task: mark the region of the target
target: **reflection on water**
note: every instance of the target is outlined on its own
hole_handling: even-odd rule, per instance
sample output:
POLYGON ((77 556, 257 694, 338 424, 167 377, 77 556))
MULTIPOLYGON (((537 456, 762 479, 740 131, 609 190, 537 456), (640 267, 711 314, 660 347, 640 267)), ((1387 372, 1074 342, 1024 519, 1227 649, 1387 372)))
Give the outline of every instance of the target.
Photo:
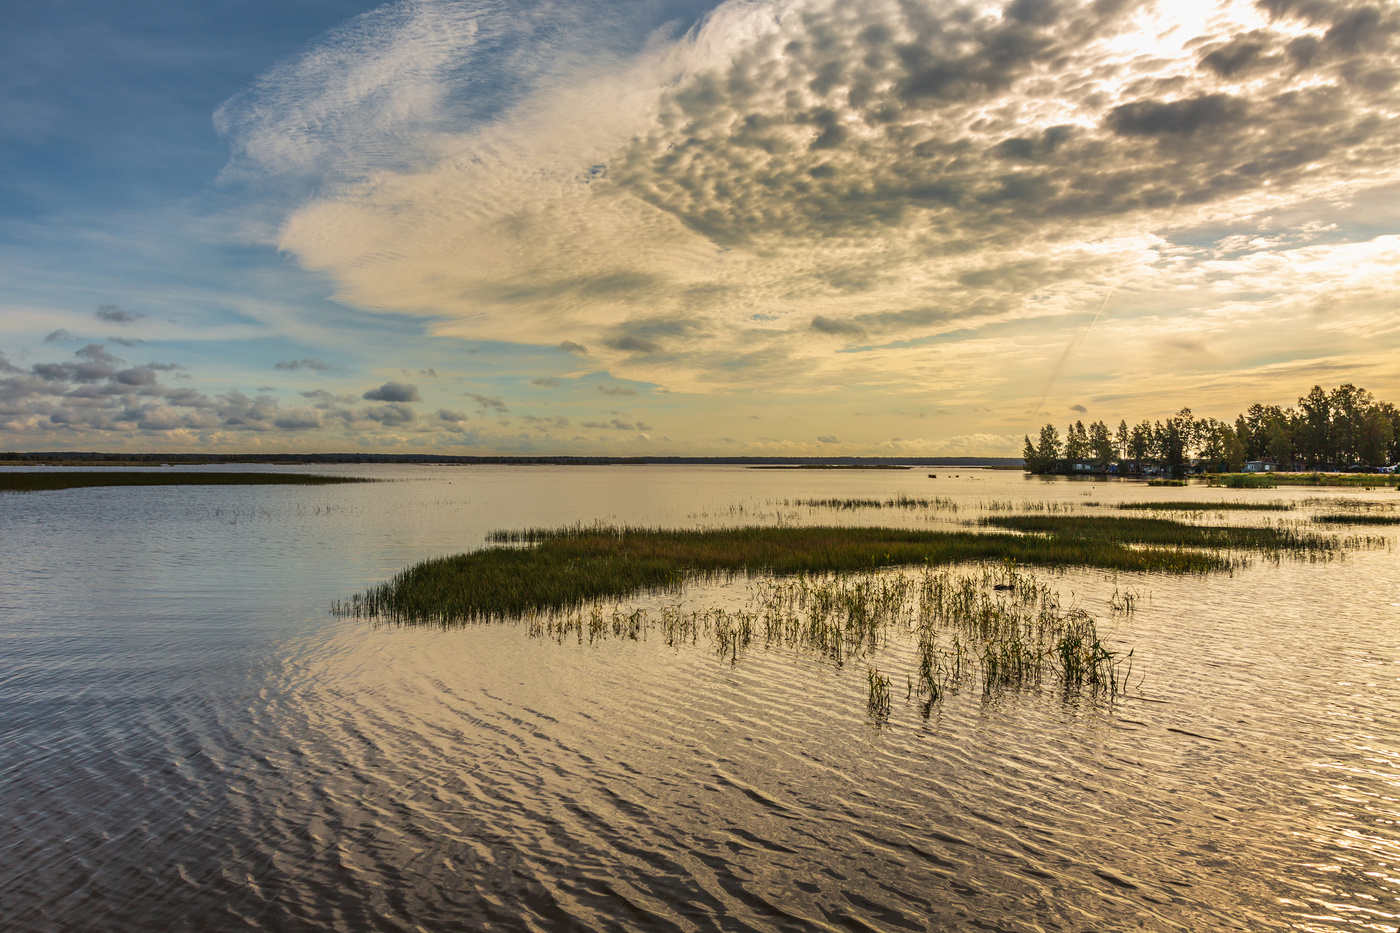
MULTIPOLYGON (((926 722, 896 684, 890 721, 880 729, 865 715, 866 671, 787 649, 753 650, 735 665, 700 646, 668 647, 662 639, 555 643, 514 624, 451 629, 380 627, 329 617, 329 603, 424 557, 480 546, 489 529, 585 522, 685 525, 777 520, 931 525, 973 519, 992 502, 1040 501, 1081 512, 1131 498, 1240 498, 1242 491, 1036 481, 1006 473, 748 471, 736 468, 361 468, 403 481, 372 486, 101 489, 0 497, 0 929, 368 929, 1381 930, 1400 924, 1400 579, 1394 550, 1363 551, 1326 563, 1260 561, 1232 576, 1184 579, 1075 572, 1048 575, 1065 600, 1094 610, 1110 636, 1134 647, 1138 686, 1111 706, 1030 693, 986 699, 975 689, 947 698, 926 722), (780 500, 904 496, 952 499, 958 509, 821 510, 780 500), (1143 594, 1133 617, 1111 616, 1105 600, 1126 585, 1143 594)), ((882 669, 914 669, 917 645, 895 637, 880 649, 882 669)), ((1289 521, 1326 509, 1312 489, 1247 492, 1302 505, 1289 521)), ((743 583, 688 593, 687 606, 740 604, 743 583)), ((1400 502, 1396 492, 1340 491, 1348 501, 1400 502)), ((1279 518, 1231 514, 1206 520, 1260 522, 1279 518)))

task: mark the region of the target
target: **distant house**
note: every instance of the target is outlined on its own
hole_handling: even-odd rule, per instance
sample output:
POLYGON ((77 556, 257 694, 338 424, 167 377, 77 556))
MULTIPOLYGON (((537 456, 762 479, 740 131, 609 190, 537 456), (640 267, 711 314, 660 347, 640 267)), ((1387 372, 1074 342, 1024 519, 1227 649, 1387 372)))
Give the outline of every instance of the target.
POLYGON ((1081 460, 1076 460, 1071 462, 1071 472, 1075 473, 1088 472, 1094 472, 1098 468, 1091 461, 1081 460))
POLYGON ((1278 469, 1277 463, 1271 459, 1247 461, 1244 467, 1244 472, 1249 473, 1274 472, 1278 469))

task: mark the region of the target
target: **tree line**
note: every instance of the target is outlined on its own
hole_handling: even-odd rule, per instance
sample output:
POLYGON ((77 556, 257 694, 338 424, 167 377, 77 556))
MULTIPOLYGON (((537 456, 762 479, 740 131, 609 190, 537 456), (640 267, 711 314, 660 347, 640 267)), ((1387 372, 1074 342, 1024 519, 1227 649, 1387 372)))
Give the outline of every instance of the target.
POLYGON ((1377 401, 1370 392, 1346 382, 1328 392, 1316 385, 1290 408, 1253 404, 1231 423, 1212 418, 1196 418, 1188 407, 1163 421, 1144 421, 1131 427, 1122 419, 1115 431, 1099 420, 1086 427, 1081 420, 1069 425, 1064 441, 1053 424, 1044 425, 1036 442, 1026 435, 1023 455, 1026 468, 1035 474, 1073 469, 1076 462, 1087 462, 1102 470, 1113 462, 1139 469, 1153 467, 1179 477, 1193 464, 1208 472, 1239 472, 1249 460, 1273 460, 1280 469, 1335 470, 1358 464, 1375 467, 1400 461, 1400 409, 1390 402, 1377 401))

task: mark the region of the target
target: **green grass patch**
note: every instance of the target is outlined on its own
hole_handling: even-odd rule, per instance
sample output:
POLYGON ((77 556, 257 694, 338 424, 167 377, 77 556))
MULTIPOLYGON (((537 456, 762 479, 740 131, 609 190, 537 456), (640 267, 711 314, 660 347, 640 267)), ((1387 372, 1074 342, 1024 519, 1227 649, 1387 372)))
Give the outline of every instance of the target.
POLYGON ((1371 514, 1350 512, 1348 513, 1332 513, 1320 514, 1313 517, 1314 522, 1330 524, 1365 525, 1375 526, 1392 525, 1400 525, 1400 513, 1393 513, 1371 514))
POLYGON ((145 472, 123 471, 0 472, 0 492, 28 492, 86 487, 196 485, 320 485, 376 481, 368 478, 306 474, 259 472, 206 472, 161 470, 145 472))
POLYGON ((1261 526, 1210 526, 1192 525, 1161 518, 1128 518, 1112 516, 1046 516, 1016 515, 988 517, 980 520, 980 524, 1049 537, 1063 546, 1075 542, 1100 542, 1164 547, 1251 550, 1273 553, 1288 552, 1320 553, 1337 551, 1341 544, 1333 537, 1275 525, 1261 526))
POLYGON ((1179 502, 1130 502, 1117 504, 1116 508, 1120 510, 1186 511, 1289 511, 1293 508, 1292 504, 1277 502, 1238 502, 1177 501, 1179 502))
POLYGON ((1175 479, 1150 479, 1146 485, 1156 487, 1185 487, 1188 481, 1175 479))
POLYGON ((1222 485, 1231 488, 1270 488, 1277 486, 1356 487, 1392 487, 1400 485, 1400 475, 1365 473, 1300 473, 1274 472, 1251 474, 1224 474, 1214 475, 1210 478, 1212 485, 1222 485))
POLYGON ((1027 566, 1084 566, 1131 572, 1201 573, 1230 569, 1235 562, 1220 554, 1153 546, 1137 547, 1106 534, 1089 537, 929 531, 876 527, 746 527, 700 530, 677 530, 596 526, 500 533, 494 539, 521 542, 525 547, 493 547, 465 554, 428 560, 407 568, 389 581, 332 607, 337 614, 416 623, 449 623, 506 619, 539 612, 558 613, 604 599, 617 599, 641 592, 679 592, 687 581, 770 574, 793 575, 862 571, 901 566, 1010 561, 1027 566))

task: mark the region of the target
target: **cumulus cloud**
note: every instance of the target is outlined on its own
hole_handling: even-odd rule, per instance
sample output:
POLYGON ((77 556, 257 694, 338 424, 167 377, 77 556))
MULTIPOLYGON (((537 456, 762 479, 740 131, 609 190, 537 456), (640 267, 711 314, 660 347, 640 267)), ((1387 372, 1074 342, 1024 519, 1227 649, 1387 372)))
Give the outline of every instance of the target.
POLYGON ((465 413, 447 409, 439 409, 436 414, 439 419, 446 422, 457 423, 468 421, 469 417, 465 413))
POLYGON ((367 400, 399 403, 420 401, 418 390, 415 385, 390 381, 377 388, 366 391, 362 397, 367 400))
POLYGON ((1081 404, 1075 404, 1070 406, 1070 410, 1080 413, 1087 413, 1088 409, 1081 404))
POLYGON ((63 328, 59 328, 51 332, 44 337, 44 343, 49 344, 69 341, 75 339, 70 332, 63 328))
POLYGON ((281 226, 279 247, 336 283, 339 299, 381 313, 431 314, 434 335, 558 347, 617 377, 701 394, 746 389, 821 394, 860 384, 986 400, 990 385, 1035 404, 1067 343, 1090 321, 1131 349, 1097 364, 1100 381, 1175 379, 1171 363, 1153 356, 1187 322, 1210 331, 1211 357, 1196 362, 1223 374, 1262 358, 1247 338, 1271 321, 1269 359, 1291 359, 1333 354, 1368 360, 1396 347, 1376 298, 1394 282, 1377 230, 1394 229, 1400 135, 1400 9, 1350 0, 1222 0, 1221 4, 925 0, 726 2, 688 33, 628 44, 608 34, 626 19, 629 37, 653 27, 642 6, 575 5, 549 12, 449 1, 388 6, 337 30, 221 108, 217 123, 235 151, 229 171, 318 181, 281 226), (1369 222, 1344 223, 1359 205, 1374 213, 1369 222))

